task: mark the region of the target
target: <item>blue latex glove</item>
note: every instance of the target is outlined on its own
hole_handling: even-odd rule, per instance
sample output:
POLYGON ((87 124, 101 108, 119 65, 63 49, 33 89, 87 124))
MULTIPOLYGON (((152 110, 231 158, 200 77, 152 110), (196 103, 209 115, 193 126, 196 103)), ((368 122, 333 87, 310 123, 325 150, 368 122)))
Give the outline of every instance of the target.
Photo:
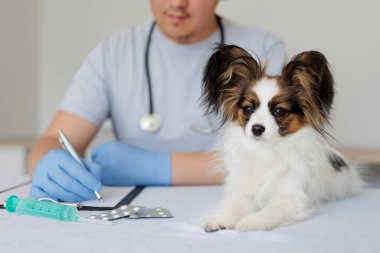
POLYGON ((38 163, 32 179, 32 186, 29 195, 37 199, 40 198, 50 198, 62 201, 71 202, 81 202, 88 199, 95 199, 96 197, 94 191, 101 191, 102 185, 99 179, 101 172, 101 166, 88 160, 82 159, 83 162, 88 170, 85 169, 66 152, 60 149, 55 149, 48 152, 38 163))
POLYGON ((127 185, 162 185, 166 186, 171 184, 171 160, 169 152, 155 152, 147 150, 121 142, 109 142, 95 147, 92 153, 92 160, 102 166, 102 171, 101 180, 103 184, 108 185, 124 186, 127 185))

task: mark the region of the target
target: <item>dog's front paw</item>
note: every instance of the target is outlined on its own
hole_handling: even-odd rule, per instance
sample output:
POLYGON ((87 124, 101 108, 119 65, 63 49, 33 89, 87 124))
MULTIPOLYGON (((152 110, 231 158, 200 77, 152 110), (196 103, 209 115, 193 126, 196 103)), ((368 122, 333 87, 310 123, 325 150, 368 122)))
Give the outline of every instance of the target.
POLYGON ((236 222, 236 220, 234 217, 222 216, 214 216, 207 218, 204 222, 204 230, 207 232, 215 232, 219 230, 226 229, 231 229, 235 226, 236 222))

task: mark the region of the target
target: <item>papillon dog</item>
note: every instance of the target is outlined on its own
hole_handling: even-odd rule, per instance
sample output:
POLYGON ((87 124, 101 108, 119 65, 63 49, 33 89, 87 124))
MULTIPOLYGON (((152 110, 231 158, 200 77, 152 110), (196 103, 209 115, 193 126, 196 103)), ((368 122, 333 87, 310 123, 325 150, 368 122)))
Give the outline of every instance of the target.
POLYGON ((225 229, 232 229, 240 231, 270 230, 279 226, 292 223, 309 218, 320 206, 325 201, 357 194, 362 187, 362 179, 355 166, 349 165, 342 155, 328 145, 326 128, 334 96, 334 81, 325 56, 319 52, 313 51, 304 52, 297 55, 283 68, 280 76, 268 76, 264 67, 242 48, 232 45, 220 45, 215 50, 205 66, 203 81, 202 103, 208 115, 220 117, 222 124, 220 139, 216 146, 219 150, 221 163, 228 173, 224 187, 225 191, 223 199, 215 214, 205 220, 204 229, 209 232, 225 229))

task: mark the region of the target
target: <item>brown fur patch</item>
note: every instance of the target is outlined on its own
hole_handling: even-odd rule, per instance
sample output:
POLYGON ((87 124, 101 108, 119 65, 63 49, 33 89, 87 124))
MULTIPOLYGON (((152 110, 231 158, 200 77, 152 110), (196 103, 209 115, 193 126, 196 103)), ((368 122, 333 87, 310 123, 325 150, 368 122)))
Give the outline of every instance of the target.
POLYGON ((259 107, 260 103, 260 101, 256 94, 256 93, 253 92, 251 87, 252 87, 256 84, 252 84, 241 97, 240 100, 235 108, 235 117, 232 119, 235 121, 241 126, 244 127, 247 123, 249 121, 250 115, 247 115, 244 111, 245 108, 251 106, 255 108, 259 107))
POLYGON ((210 58, 206 66, 203 81, 203 87, 202 102, 205 107, 206 105, 206 113, 217 115, 221 114, 223 118, 223 122, 236 119, 240 117, 237 112, 238 108, 238 103, 247 88, 254 84, 254 82, 263 77, 266 69, 261 68, 260 64, 256 62, 248 52, 239 47, 231 45, 229 46, 222 45, 217 47, 214 53, 210 58))
POLYGON ((304 114, 304 121, 314 127, 317 131, 323 135, 327 133, 324 127, 329 121, 329 115, 334 96, 333 78, 329 69, 329 65, 323 54, 315 51, 308 51, 297 55, 283 68, 282 77, 283 86, 288 87, 297 97, 298 103, 304 114))
POLYGON ((307 124, 305 117, 300 107, 296 96, 292 89, 287 88, 282 82, 278 79, 279 84, 281 88, 281 94, 275 97, 269 102, 268 106, 279 127, 279 134, 283 136, 291 134, 296 132, 307 124), (284 116, 278 117, 274 115, 274 111, 279 108, 286 112, 284 116))

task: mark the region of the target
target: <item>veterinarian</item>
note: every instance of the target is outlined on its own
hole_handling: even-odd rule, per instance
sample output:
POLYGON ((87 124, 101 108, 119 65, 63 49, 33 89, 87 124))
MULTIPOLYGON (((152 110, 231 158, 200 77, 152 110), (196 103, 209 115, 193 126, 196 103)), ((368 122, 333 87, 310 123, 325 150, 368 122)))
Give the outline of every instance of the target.
POLYGON ((284 60, 284 44, 272 35, 264 31, 240 26, 229 20, 215 15, 219 0, 151 0, 150 5, 155 20, 111 35, 100 42, 84 61, 75 76, 51 123, 38 141, 33 145, 28 158, 28 170, 33 177, 30 195, 36 198, 47 197, 72 202, 95 199, 94 191, 101 191, 102 185, 165 185, 218 184, 223 182, 225 172, 215 172, 209 164, 215 154, 209 151, 216 138, 217 122, 212 122, 204 116, 199 100, 201 93, 203 68, 217 43, 235 44, 246 49, 267 65, 267 73, 274 75, 280 73, 284 60), (79 155, 83 154, 107 117, 111 119, 116 141, 105 143, 94 147, 92 151, 92 161, 83 159, 87 171, 67 153, 61 148, 56 130, 61 129, 68 138, 79 155))

